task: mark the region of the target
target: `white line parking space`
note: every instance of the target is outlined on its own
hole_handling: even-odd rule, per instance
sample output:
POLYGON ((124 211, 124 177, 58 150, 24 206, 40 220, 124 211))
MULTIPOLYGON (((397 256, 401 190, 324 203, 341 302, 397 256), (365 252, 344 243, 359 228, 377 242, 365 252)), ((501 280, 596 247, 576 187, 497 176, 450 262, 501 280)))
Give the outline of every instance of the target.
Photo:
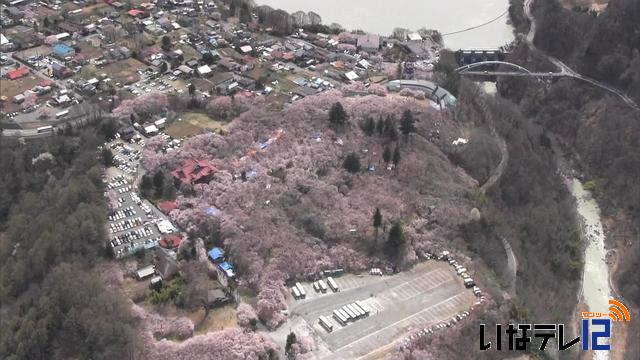
POLYGON ((308 293, 306 299, 292 300, 290 304, 290 313, 295 323, 301 317, 315 333, 317 341, 327 348, 330 354, 327 358, 349 359, 361 357, 398 340, 413 329, 421 329, 452 317, 458 312, 469 309, 476 299, 472 291, 465 288, 460 278, 450 266, 444 262, 428 261, 417 265, 411 270, 390 276, 357 275, 345 275, 334 279, 341 291, 335 293, 330 290, 324 294, 315 291, 311 284, 303 284, 308 293), (369 314, 353 317, 353 305, 357 302, 367 309, 369 314), (320 316, 328 324, 322 325, 319 321, 320 316), (340 316, 340 310, 344 310, 347 314, 340 316))

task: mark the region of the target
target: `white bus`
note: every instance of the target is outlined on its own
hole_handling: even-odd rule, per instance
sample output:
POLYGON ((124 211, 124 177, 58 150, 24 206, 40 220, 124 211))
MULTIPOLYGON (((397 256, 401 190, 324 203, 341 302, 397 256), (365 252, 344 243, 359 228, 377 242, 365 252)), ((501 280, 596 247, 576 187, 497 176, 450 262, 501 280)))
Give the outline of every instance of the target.
POLYGON ((316 292, 319 292, 320 291, 320 287, 317 281, 313 283, 313 287, 316 292))
POLYGON ((297 287, 295 286, 291 288, 293 296, 294 296, 294 299, 299 299, 300 297, 301 296, 299 291, 297 287))
POLYGON ((348 306, 351 306, 351 310, 355 311, 358 315, 358 316, 362 318, 366 316, 366 315, 358 305, 355 304, 357 303, 354 303, 348 306))
POLYGON ((351 310, 351 312, 355 314, 357 319, 362 317, 365 314, 361 314, 359 310, 358 310, 351 304, 347 305, 346 304, 347 309, 351 310))
POLYGON ((327 286, 325 282, 322 279, 317 282, 319 286, 320 290, 322 293, 326 293, 327 291, 327 286))
POLYGON ((298 288, 301 298, 306 298, 306 292, 302 285, 298 282, 294 285, 298 288))
POLYGON ((336 283, 332 277, 328 277, 327 280, 327 282, 329 286, 332 290, 334 292, 338 292, 339 290, 337 283, 336 283))
POLYGON ((333 313, 333 317, 343 326, 345 326, 346 325, 348 320, 343 314, 340 310, 334 310, 333 313))
POLYGON ((363 318, 368 316, 368 313, 364 311, 365 310, 356 303, 352 303, 354 304, 351 304, 360 314, 363 318))
POLYGON ((341 314, 344 319, 348 321, 349 320, 351 319, 350 315, 345 311, 344 310, 339 308, 338 310, 337 308, 337 312, 341 314))
POLYGON ((64 117, 69 114, 69 110, 66 110, 56 113, 56 119, 58 119, 64 117))
POLYGON ((349 318, 354 321, 356 320, 358 316, 354 313, 353 313, 346 305, 342 307, 342 310, 349 315, 349 318))
POLYGON ((332 332, 333 330, 333 324, 331 324, 330 320, 324 316, 320 316, 319 318, 319 322, 321 326, 325 328, 328 332, 332 332))
POLYGON ((368 316, 370 313, 370 311, 368 307, 361 302, 360 301, 356 301, 355 304, 363 310, 366 316, 368 316))
POLYGON ((49 125, 50 126, 45 126, 37 128, 37 133, 40 133, 53 132, 53 126, 49 125))

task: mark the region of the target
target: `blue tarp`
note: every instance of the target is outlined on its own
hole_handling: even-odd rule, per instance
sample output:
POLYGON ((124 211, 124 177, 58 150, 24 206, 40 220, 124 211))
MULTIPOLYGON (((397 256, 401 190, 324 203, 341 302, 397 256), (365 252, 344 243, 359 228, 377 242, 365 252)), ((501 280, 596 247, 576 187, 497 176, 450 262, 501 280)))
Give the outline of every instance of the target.
POLYGON ((217 208, 213 207, 209 207, 205 209, 205 213, 208 215, 216 216, 220 214, 220 212, 217 208))
POLYGON ((72 52, 74 50, 71 47, 63 43, 59 43, 53 46, 53 52, 54 52, 58 55, 62 56, 66 56, 72 52))
POLYGON ((211 249, 208 253, 209 258, 214 261, 221 259, 224 257, 224 250, 218 247, 213 247, 215 248, 211 249))
POLYGON ((234 273, 232 265, 227 262, 222 262, 224 263, 219 264, 220 269, 222 269, 229 278, 234 277, 235 274, 234 273))

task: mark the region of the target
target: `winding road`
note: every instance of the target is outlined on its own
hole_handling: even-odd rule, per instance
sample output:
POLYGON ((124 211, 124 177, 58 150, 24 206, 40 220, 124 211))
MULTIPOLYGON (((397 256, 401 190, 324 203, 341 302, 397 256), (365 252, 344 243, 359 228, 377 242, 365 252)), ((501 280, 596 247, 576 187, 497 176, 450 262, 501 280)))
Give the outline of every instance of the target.
POLYGON ((640 111, 640 106, 631 98, 621 90, 602 82, 583 75, 575 71, 565 63, 558 59, 535 47, 534 42, 536 27, 535 18, 531 12, 531 8, 534 0, 525 0, 523 4, 525 14, 531 23, 530 28, 526 38, 527 43, 532 50, 541 54, 554 64, 559 70, 560 74, 582 80, 607 91, 617 96, 633 109, 640 111))
MULTIPOLYGON (((501 159, 498 165, 485 183, 481 185, 479 190, 482 194, 486 194, 487 190, 489 189, 499 181, 507 167, 509 156, 507 144, 505 140, 500 136, 495 129, 494 122, 494 118, 492 112, 488 109, 486 104, 481 97, 475 97, 474 100, 475 105, 479 108, 488 125, 493 136, 497 139, 499 148, 501 155, 501 159)), ((517 266, 517 259, 510 243, 508 239, 503 236, 499 236, 507 257, 507 266, 509 277, 508 293, 515 297, 516 294, 517 266)))

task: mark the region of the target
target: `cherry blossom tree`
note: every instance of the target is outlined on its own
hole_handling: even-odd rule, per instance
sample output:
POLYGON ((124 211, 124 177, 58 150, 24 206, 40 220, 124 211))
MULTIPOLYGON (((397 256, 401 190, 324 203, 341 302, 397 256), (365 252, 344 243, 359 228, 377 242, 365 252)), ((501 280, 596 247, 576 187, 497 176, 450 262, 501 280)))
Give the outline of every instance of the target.
POLYGON ((228 118, 231 114, 233 103, 231 97, 227 96, 221 96, 213 99, 208 103, 206 107, 209 114, 215 117, 223 118, 224 119, 228 118))
POLYGON ((337 50, 345 52, 343 51, 346 51, 352 53, 356 53, 357 51, 357 49, 355 45, 346 43, 341 43, 336 46, 337 50))
POLYGON ((37 101, 37 97, 38 96, 28 91, 24 93, 24 100, 21 104, 21 109, 26 109, 31 108, 36 105, 37 101))
POLYGON ((113 110, 112 114, 117 117, 122 118, 126 118, 133 114, 143 118, 147 118, 153 115, 161 113, 166 111, 168 107, 168 100, 167 95, 161 92, 151 92, 135 98, 133 99, 124 100, 120 105, 113 110))
MULTIPOLYGON (((285 319, 283 312, 287 307, 286 283, 301 280, 313 280, 321 270, 342 268, 353 273, 391 262, 375 239, 370 210, 378 206, 385 215, 380 231, 396 220, 406 220, 407 249, 401 253, 400 267, 417 261, 416 250, 437 249, 443 239, 454 238, 450 232, 471 210, 470 200, 464 197, 440 197, 444 194, 465 193, 477 185, 471 178, 452 164, 436 143, 427 140, 428 133, 437 127, 443 137, 460 133, 457 123, 442 117, 426 102, 409 97, 368 95, 348 97, 336 89, 298 100, 283 110, 273 110, 252 100, 243 112, 231 122, 228 135, 209 133, 192 137, 175 151, 163 153, 161 141, 151 138, 143 151, 142 165, 150 172, 159 169, 174 170, 188 159, 208 160, 218 169, 209 183, 182 186, 176 201, 178 208, 169 215, 181 227, 194 236, 210 237, 213 233, 222 244, 237 272, 239 285, 257 292, 255 315, 270 328, 278 327, 285 319), (382 154, 389 141, 381 136, 364 137, 358 124, 369 117, 374 119, 399 118, 405 110, 411 110, 416 119, 416 135, 409 137, 403 151, 403 164, 397 176, 385 169, 382 154), (342 103, 350 118, 339 135, 327 125, 329 109, 337 102, 342 103), (367 171, 348 175, 341 165, 347 153, 357 152, 367 171), (427 215, 426 206, 437 206, 430 216, 436 216, 437 224, 427 215)), ((238 308, 238 321, 244 325, 252 317, 249 308, 238 308)), ((233 116, 237 99, 218 97, 228 106, 229 116, 233 116)), ((199 249, 198 254, 206 257, 205 249, 199 249)))
POLYGON ((46 37, 45 36, 44 43, 47 45, 51 46, 57 42, 58 42, 58 39, 56 35, 51 35, 46 37))
POLYGON ((251 305, 244 303, 240 303, 242 304, 238 305, 237 312, 238 324, 243 327, 252 327, 256 324, 258 319, 257 315, 255 311, 251 305))
POLYGON ((379 96, 386 96, 387 94, 387 90, 385 86, 377 84, 371 84, 368 89, 368 92, 371 94, 379 96))

